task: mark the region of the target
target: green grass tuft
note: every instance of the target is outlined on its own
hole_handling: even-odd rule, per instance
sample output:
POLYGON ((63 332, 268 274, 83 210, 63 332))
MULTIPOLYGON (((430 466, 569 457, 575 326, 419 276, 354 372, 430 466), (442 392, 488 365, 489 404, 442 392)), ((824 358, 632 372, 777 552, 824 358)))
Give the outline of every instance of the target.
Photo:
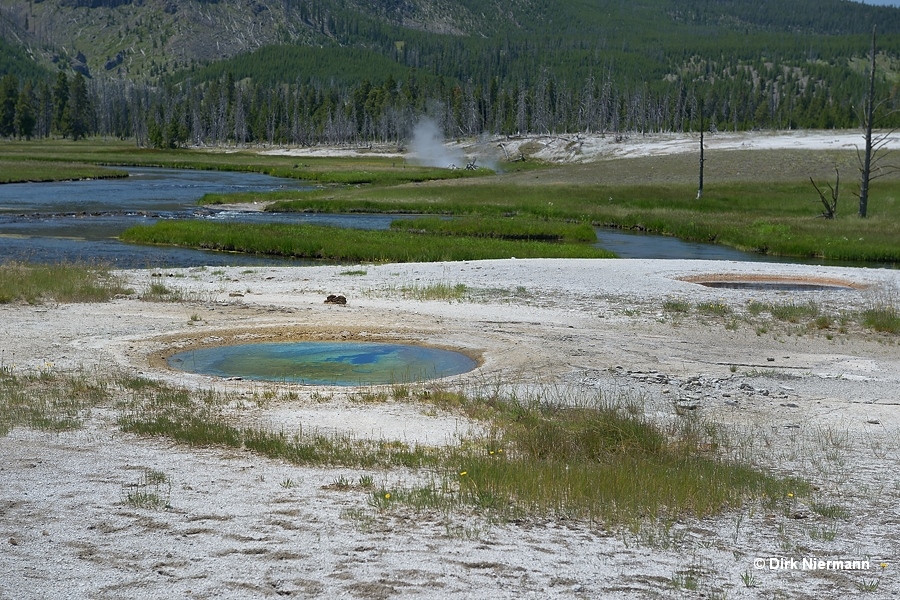
POLYGON ((439 300, 451 302, 464 300, 469 290, 465 284, 459 283, 455 284, 443 283, 436 283, 422 286, 418 285, 408 285, 399 287, 399 293, 403 298, 421 301, 439 300))
POLYGON ((170 509, 171 483, 169 477, 163 472, 152 469, 144 469, 138 481, 123 487, 123 502, 135 508, 152 509, 170 509))
POLYGON ((732 313, 731 309, 725 302, 701 302, 696 304, 697 313, 708 316, 715 316, 724 317, 732 313))
POLYGON ((105 302, 120 294, 129 294, 133 292, 125 286, 123 279, 113 274, 109 268, 84 264, 64 263, 50 265, 10 262, 0 265, 0 303, 24 302, 30 304, 37 304, 47 301, 53 301, 62 303, 105 302))
POLYGON ((663 302, 663 310, 672 313, 680 313, 685 314, 690 312, 691 308, 691 304, 686 301, 678 299, 669 299, 663 302))
POLYGON ((880 306, 862 311, 861 316, 861 321, 864 326, 868 328, 876 331, 895 334, 900 333, 900 312, 896 307, 890 306, 880 306))
POLYGON ((80 428, 92 407, 107 403, 110 398, 109 388, 106 384, 82 373, 71 375, 58 374, 52 370, 52 365, 48 365, 38 372, 17 372, 11 368, 0 369, 0 435, 5 435, 16 426, 24 426, 36 429, 52 431, 65 431, 80 428))
POLYGON ((768 304, 767 309, 774 318, 791 323, 797 323, 817 318, 819 315, 819 308, 814 303, 810 302, 806 304, 796 304, 792 303, 784 304, 768 304))

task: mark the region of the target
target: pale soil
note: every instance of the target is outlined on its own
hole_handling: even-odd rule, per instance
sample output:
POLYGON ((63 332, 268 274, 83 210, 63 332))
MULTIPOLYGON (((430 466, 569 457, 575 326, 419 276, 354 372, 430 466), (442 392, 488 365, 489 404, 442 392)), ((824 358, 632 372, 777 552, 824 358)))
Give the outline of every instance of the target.
MULTIPOLYGON (((469 158, 478 157, 480 166, 488 166, 485 162, 515 160, 524 156, 553 163, 584 163, 602 159, 657 156, 698 153, 700 134, 678 133, 653 133, 643 134, 634 132, 626 135, 589 133, 516 136, 487 136, 475 140, 467 139, 448 141, 447 147, 463 153, 469 158)), ((712 153, 723 150, 765 150, 782 149, 805 150, 856 150, 864 147, 864 138, 861 130, 795 130, 791 131, 721 132, 705 136, 704 146, 712 153)), ((265 155, 323 157, 382 156, 392 158, 415 158, 395 144, 376 144, 365 146, 276 148, 259 151, 265 155)), ((875 133, 876 147, 888 150, 900 149, 900 134, 885 131, 875 133)))
POLYGON ((401 508, 381 512, 368 504, 369 493, 328 487, 341 476, 353 481, 366 474, 387 487, 417 478, 412 472, 300 467, 242 452, 188 448, 164 439, 142 439, 117 430, 115 409, 97 409, 84 428, 63 434, 16 428, 0 442, 0 598, 261 598, 265 597, 578 598, 772 598, 890 597, 900 593, 897 573, 900 544, 900 488, 894 467, 900 456, 900 356, 896 337, 862 331, 812 330, 758 316, 745 320, 665 312, 666 300, 725 303, 740 317, 751 299, 781 303, 813 301, 832 315, 858 310, 900 290, 900 271, 721 262, 615 260, 507 260, 458 263, 126 272, 131 285, 139 294, 155 280, 184 293, 186 301, 160 304, 127 297, 104 304, 0 307, 0 362, 18 372, 45 369, 87 372, 101 378, 122 371, 193 388, 226 390, 246 398, 234 408, 234 421, 291 432, 299 427, 442 445, 478 428, 462 417, 403 402, 366 403, 353 400, 356 390, 230 381, 166 370, 159 358, 184 347, 254 339, 389 339, 457 348, 481 359, 478 370, 442 383, 469 389, 500 384, 567 402, 597 392, 638 402, 651 417, 665 423, 696 416, 729 426, 739 452, 764 468, 805 478, 818 488, 812 499, 790 500, 774 511, 755 506, 711 519, 678 521, 670 531, 621 532, 571 521, 488 523, 476 514, 415 514, 401 508), (847 282, 856 288, 814 292, 783 292, 712 289, 681 279, 708 275, 719 280, 761 275, 847 282), (170 510, 134 508, 123 501, 125 487, 138 481, 143 469, 160 470, 171 479, 170 510), (755 570, 754 559, 773 557, 872 560, 869 571, 755 570), (468 296, 460 302, 404 300, 402 287, 465 283, 468 296), (810 509, 809 501, 844 507, 850 517, 833 521, 810 509), (345 294, 347 306, 324 305, 327 294, 345 294), (697 578, 697 590, 672 586, 688 574, 697 578), (675 405, 699 407, 678 417, 675 405), (350 269, 367 271, 362 277, 340 274, 350 269), (299 394, 293 401, 280 395, 290 389, 299 394))
MULTIPOLYGON (((582 162, 605 158, 642 157, 690 153, 697 153, 699 146, 699 134, 660 133, 650 134, 632 133, 624 136, 588 134, 549 135, 537 138, 511 139, 503 144, 510 153, 522 152, 540 159, 556 162, 582 162)), ((705 148, 712 153, 721 150, 770 150, 774 149, 815 150, 853 150, 864 147, 864 138, 860 130, 796 130, 792 131, 752 132, 722 132, 706 135, 704 141, 705 148)), ((892 132, 875 132, 876 137, 885 150, 900 147, 900 136, 892 132)))

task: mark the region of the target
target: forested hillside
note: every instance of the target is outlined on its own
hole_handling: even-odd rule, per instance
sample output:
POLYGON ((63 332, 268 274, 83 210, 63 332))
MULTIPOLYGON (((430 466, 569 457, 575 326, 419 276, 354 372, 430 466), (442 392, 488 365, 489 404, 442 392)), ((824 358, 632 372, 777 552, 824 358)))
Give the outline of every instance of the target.
POLYGON ((570 0, 562 3, 549 0, 281 0, 0 0, 1 95, 0 136, 113 135, 152 145, 273 143, 286 144, 400 142, 422 114, 429 114, 452 136, 498 133, 582 131, 645 131, 713 129, 854 127, 859 125, 873 25, 878 24, 878 93, 893 107, 900 99, 900 9, 868 6, 843 0, 570 0), (80 96, 86 89, 85 107, 67 108, 70 99, 80 96), (31 113, 32 118, 17 117, 16 106, 31 113))

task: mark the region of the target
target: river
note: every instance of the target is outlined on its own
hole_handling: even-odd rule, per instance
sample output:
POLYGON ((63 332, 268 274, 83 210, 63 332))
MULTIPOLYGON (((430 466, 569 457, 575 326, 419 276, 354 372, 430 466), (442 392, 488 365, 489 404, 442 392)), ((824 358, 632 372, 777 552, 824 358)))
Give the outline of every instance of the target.
MULTIPOLYGON (((226 210, 213 206, 197 206, 197 200, 208 193, 314 189, 304 182, 259 174, 221 171, 201 171, 134 167, 127 169, 129 178, 0 185, 0 262, 15 260, 45 263, 68 261, 98 262, 122 268, 161 268, 165 267, 291 265, 317 264, 310 261, 157 246, 142 246, 120 242, 117 236, 130 226, 153 223, 160 219, 186 218, 249 222, 305 223, 377 230, 387 230, 397 215, 365 214, 344 215, 300 213, 272 213, 226 210)), ((743 252, 719 245, 684 242, 676 238, 597 228, 598 246, 615 252, 622 258, 808 262, 743 252)))

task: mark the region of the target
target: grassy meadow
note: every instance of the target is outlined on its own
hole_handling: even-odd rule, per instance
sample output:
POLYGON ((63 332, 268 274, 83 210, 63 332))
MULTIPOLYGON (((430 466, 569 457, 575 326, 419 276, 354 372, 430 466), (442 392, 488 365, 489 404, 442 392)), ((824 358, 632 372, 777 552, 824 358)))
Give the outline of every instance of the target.
MULTIPOLYGON (((498 219, 511 216, 540 221, 573 222, 659 233, 691 241, 724 244, 738 249, 772 255, 820 258, 838 261, 900 262, 900 181, 892 179, 877 180, 872 187, 869 218, 856 217, 856 199, 852 194, 854 181, 843 181, 837 220, 821 219, 819 199, 809 180, 796 171, 781 172, 772 180, 760 180, 758 173, 744 182, 727 169, 717 181, 715 170, 708 175, 703 197, 698 201, 696 183, 685 174, 684 156, 610 160, 588 166, 546 168, 540 171, 461 182, 433 182, 423 185, 365 189, 361 188, 308 192, 294 200, 279 200, 267 208, 272 211, 419 213, 464 216, 468 219, 498 219), (635 172, 646 174, 642 182, 635 172)), ((754 168, 752 162, 764 159, 759 151, 733 151, 730 168, 754 168)), ((793 152, 772 150, 770 160, 793 160, 793 152)), ((821 155, 822 165, 847 158, 846 153, 821 155)), ((820 186, 835 179, 833 170, 829 180, 824 176, 817 181, 820 186)), ((810 156, 798 164, 808 166, 810 156)))
POLYGON ((43 182, 53 181, 127 177, 127 172, 104 167, 72 162, 27 160, 5 160, 0 163, 0 184, 6 183, 43 182))
MULTIPOLYGON (((99 169, 99 166, 134 166, 252 172, 307 181, 319 185, 392 185, 441 179, 476 178, 492 174, 490 170, 481 169, 473 171, 441 169, 415 166, 402 159, 378 156, 349 158, 335 157, 293 157, 274 154, 264 154, 254 149, 204 150, 179 149, 165 150, 136 147, 132 141, 88 139, 76 142, 69 140, 9 141, 0 146, 0 182, 35 181, 35 172, 42 172, 42 180, 60 180, 93 177, 92 173, 106 173, 115 171, 99 169), (81 165, 82 177, 65 175, 57 172, 58 165, 81 165)), ((240 196, 211 195, 203 201, 211 204, 215 203, 256 200, 255 196, 242 200, 240 196)))

